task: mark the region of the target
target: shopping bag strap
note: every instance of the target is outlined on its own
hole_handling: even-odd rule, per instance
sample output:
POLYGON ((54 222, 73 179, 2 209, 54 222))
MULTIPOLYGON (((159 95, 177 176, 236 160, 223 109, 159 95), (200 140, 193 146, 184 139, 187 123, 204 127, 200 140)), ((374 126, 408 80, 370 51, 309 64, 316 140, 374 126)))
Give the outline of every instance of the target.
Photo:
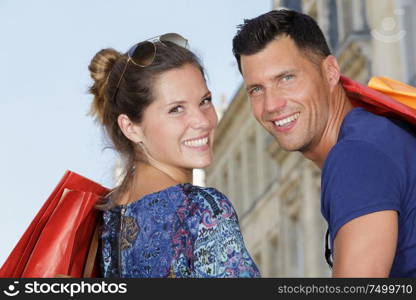
POLYGON ((101 218, 98 218, 97 224, 96 224, 89 250, 88 254, 84 268, 83 276, 84 278, 88 278, 92 277, 93 272, 97 254, 101 224, 101 218))

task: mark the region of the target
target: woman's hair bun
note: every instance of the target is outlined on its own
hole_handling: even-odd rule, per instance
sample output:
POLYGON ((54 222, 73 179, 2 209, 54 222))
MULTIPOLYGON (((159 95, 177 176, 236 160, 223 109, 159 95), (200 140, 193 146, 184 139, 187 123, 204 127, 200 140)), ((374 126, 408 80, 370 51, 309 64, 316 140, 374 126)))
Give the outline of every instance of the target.
POLYGON ((111 48, 107 48, 99 51, 92 59, 88 67, 91 77, 94 81, 93 85, 90 87, 89 92, 94 95, 94 98, 91 107, 90 114, 94 117, 101 122, 103 122, 104 114, 104 108, 106 104, 106 98, 105 91, 107 86, 108 78, 115 63, 121 57, 121 53, 111 48))

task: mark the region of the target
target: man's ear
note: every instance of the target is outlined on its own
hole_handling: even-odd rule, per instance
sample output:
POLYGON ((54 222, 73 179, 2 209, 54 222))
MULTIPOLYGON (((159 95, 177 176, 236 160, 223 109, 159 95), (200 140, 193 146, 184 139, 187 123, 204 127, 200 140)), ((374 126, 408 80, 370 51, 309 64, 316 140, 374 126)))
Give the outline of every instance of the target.
POLYGON ((128 116, 124 114, 120 114, 117 119, 119 128, 120 128, 123 133, 128 139, 137 144, 138 143, 143 141, 143 132, 141 126, 131 121, 128 116))
POLYGON ((322 65, 324 74, 324 76, 326 79, 332 93, 333 88, 339 83, 339 78, 340 80, 341 73, 339 65, 335 56, 331 55, 328 55, 324 60, 322 65))

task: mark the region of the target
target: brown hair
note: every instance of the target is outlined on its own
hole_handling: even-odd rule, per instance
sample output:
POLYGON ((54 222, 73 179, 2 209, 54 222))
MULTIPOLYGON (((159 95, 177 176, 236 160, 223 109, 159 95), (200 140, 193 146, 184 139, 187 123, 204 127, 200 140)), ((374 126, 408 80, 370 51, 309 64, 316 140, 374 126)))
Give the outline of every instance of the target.
POLYGON ((109 209, 115 206, 115 202, 129 187, 135 171, 134 167, 137 161, 145 160, 144 155, 136 144, 125 137, 118 125, 117 119, 120 114, 125 114, 134 122, 140 123, 145 110, 154 99, 154 89, 153 85, 158 76, 164 72, 172 69, 179 68, 189 63, 195 65, 200 69, 204 77, 204 72, 199 60, 191 51, 169 42, 155 43, 156 53, 154 60, 150 66, 141 67, 129 62, 117 91, 116 90, 122 72, 128 59, 126 54, 122 54, 113 49, 102 49, 94 56, 88 68, 94 82, 88 91, 94 95, 90 113, 104 128, 105 133, 112 143, 112 147, 118 152, 124 164, 123 176, 120 185, 112 190, 111 197, 106 197, 99 209, 109 209))
POLYGON ((313 18, 305 14, 292 10, 283 9, 279 10, 273 10, 252 19, 246 19, 243 24, 239 25, 237 33, 233 39, 233 53, 237 61, 241 73, 241 55, 251 55, 259 52, 265 48, 269 43, 278 37, 283 36, 288 36, 295 42, 296 46, 306 54, 313 64, 319 65, 322 59, 331 54, 330 50, 323 34, 319 26, 313 18))

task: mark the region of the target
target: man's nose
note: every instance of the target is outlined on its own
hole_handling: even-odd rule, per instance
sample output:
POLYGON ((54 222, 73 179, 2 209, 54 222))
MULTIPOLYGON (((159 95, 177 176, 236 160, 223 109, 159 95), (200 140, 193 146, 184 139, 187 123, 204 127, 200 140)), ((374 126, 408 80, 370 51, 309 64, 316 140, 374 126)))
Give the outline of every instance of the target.
POLYGON ((280 110, 286 106, 286 97, 285 97, 275 89, 271 88, 266 92, 265 97, 265 101, 264 108, 267 113, 272 113, 280 110))

